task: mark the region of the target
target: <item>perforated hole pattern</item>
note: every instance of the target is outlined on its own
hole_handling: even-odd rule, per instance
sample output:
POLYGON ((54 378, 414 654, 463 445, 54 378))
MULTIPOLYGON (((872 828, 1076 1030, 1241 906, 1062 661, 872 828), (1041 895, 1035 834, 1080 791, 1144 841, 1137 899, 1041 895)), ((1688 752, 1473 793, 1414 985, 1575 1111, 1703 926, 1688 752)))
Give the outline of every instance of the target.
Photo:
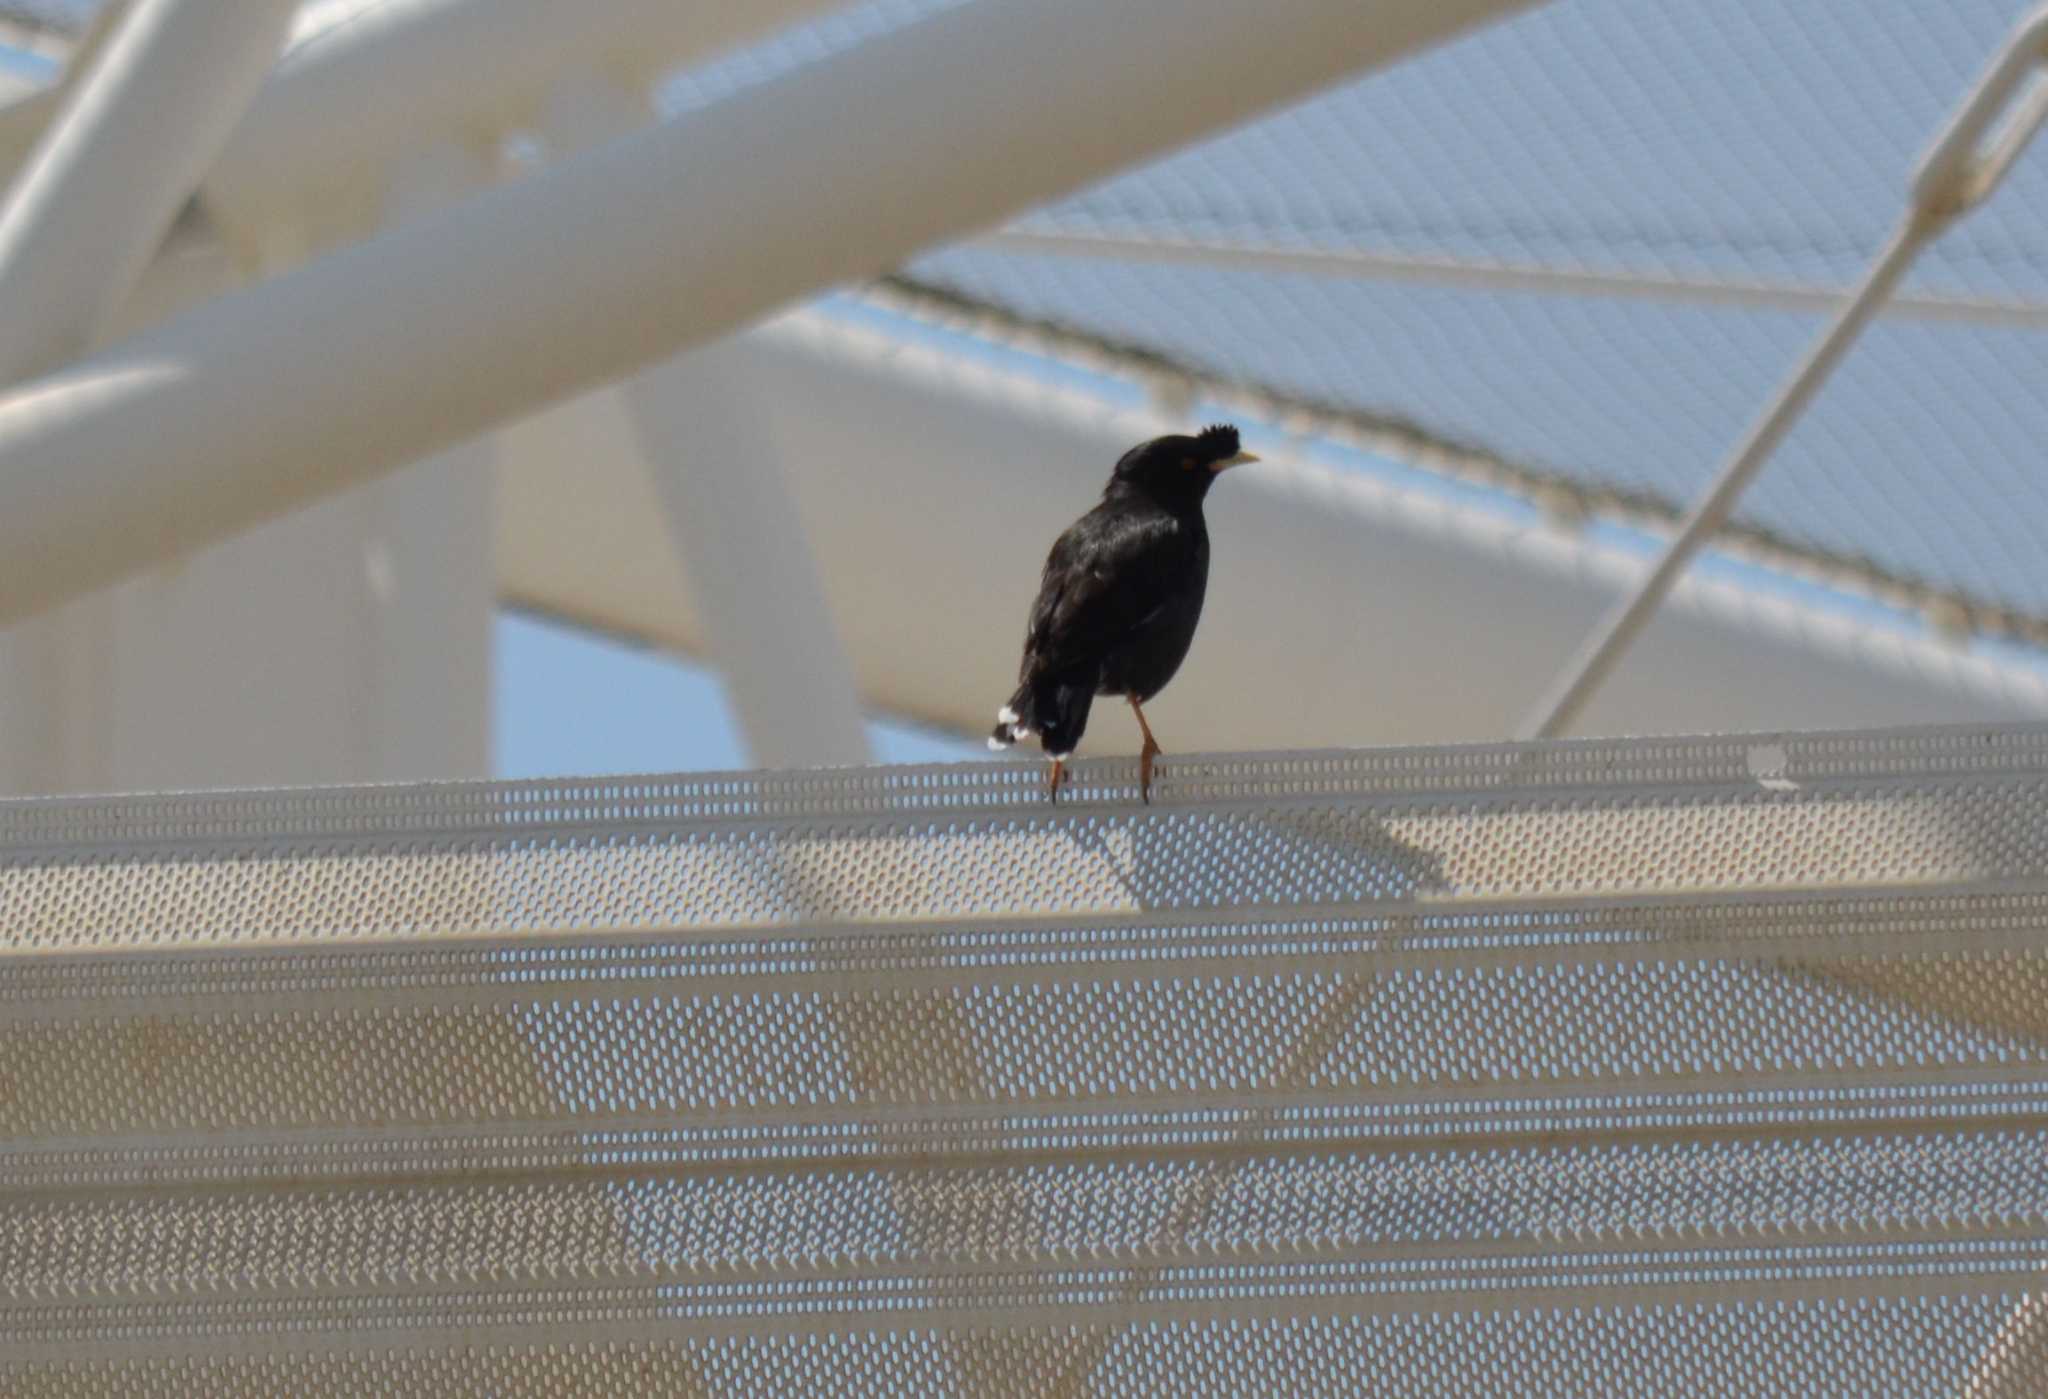
POLYGON ((2040 1392, 2048 1353, 2048 729, 2033 727, 1176 760, 1150 809, 1130 801, 1128 764, 1082 764, 1075 802, 1046 807, 1033 769, 996 766, 0 804, 0 1384, 20 1394, 1153 1393, 2040 1392))

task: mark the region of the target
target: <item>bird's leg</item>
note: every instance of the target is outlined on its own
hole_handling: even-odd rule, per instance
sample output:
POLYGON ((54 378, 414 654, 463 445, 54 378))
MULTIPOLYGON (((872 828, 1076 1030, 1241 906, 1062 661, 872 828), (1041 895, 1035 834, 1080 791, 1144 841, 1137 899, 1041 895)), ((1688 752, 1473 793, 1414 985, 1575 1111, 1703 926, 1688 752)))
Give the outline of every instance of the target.
POLYGON ((1055 758, 1052 762, 1048 787, 1049 798, 1055 805, 1059 798, 1060 789, 1071 778, 1063 759, 1055 758))
POLYGON ((1151 731, 1135 695, 1128 695, 1127 700, 1137 718, 1143 737, 1143 744, 1140 757, 1141 798, 1148 805, 1154 766, 1154 759, 1163 753, 1151 731))

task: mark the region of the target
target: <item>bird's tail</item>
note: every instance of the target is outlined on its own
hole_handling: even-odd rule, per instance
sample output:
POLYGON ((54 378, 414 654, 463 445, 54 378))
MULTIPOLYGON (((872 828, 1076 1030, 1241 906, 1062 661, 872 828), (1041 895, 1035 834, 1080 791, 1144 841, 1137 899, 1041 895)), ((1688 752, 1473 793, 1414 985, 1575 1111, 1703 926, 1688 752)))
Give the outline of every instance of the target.
POLYGON ((1000 750, 1036 736, 1048 754, 1063 758, 1074 750, 1083 735, 1094 693, 1095 684, 1070 677, 1043 679, 1023 684, 998 713, 998 720, 989 739, 990 748, 1000 750))

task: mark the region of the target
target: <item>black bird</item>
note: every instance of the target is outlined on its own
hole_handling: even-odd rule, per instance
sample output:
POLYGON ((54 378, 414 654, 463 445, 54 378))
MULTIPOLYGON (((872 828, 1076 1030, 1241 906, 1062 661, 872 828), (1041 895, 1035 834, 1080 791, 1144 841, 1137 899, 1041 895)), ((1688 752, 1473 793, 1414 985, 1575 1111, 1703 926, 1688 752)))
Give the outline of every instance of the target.
POLYGON ((1202 503, 1218 473, 1258 458, 1240 450, 1238 430, 1219 424, 1195 436, 1165 435, 1132 448, 1117 462, 1100 503, 1070 526, 1052 546, 1029 621, 1017 690, 1000 711, 989 745, 997 750, 1036 735, 1053 762, 1049 791, 1055 802, 1066 775, 1064 763, 1081 740, 1095 695, 1122 695, 1131 705, 1142 731, 1141 795, 1148 803, 1154 759, 1161 751, 1140 708, 1170 681, 1189 650, 1204 602, 1210 551, 1202 503))

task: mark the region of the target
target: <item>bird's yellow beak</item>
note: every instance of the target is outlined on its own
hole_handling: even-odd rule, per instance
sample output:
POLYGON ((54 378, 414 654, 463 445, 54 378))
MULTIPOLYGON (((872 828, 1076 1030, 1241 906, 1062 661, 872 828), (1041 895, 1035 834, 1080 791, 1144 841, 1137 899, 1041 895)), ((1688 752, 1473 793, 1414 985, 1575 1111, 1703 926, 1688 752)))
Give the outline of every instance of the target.
POLYGON ((1220 460, 1212 464, 1211 470, 1218 473, 1238 465, 1257 462, 1261 459, 1254 454, 1246 451, 1241 451, 1231 457, 1220 460))

